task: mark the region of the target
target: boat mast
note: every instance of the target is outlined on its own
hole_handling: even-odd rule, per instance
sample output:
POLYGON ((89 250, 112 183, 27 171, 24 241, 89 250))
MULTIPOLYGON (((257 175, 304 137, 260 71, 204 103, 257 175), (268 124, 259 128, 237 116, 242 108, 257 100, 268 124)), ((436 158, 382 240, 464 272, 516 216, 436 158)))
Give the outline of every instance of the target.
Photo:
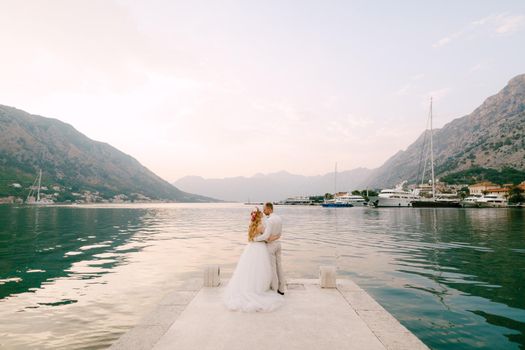
POLYGON ((37 196, 37 202, 40 201, 40 193, 41 181, 42 171, 40 168, 39 175, 38 183, 37 196))
POLYGON ((435 178, 434 169, 433 148, 433 134, 432 113, 432 96, 430 99, 430 147, 431 165, 432 185, 432 198, 435 199, 435 178))
POLYGON ((337 161, 335 164, 334 181, 334 199, 337 193, 337 161))

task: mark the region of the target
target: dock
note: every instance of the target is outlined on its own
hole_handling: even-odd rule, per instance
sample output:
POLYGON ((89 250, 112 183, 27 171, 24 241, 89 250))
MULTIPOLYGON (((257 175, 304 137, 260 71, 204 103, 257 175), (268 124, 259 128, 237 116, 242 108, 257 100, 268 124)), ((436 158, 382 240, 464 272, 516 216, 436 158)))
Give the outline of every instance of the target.
POLYGON ((413 350, 421 350, 429 348, 398 321, 353 281, 346 279, 335 279, 335 267, 331 276, 321 269, 320 279, 296 279, 288 281, 284 306, 270 313, 249 313, 228 311, 222 303, 221 294, 226 283, 220 283, 218 276, 210 278, 210 273, 205 273, 204 281, 192 280, 166 295, 157 307, 148 314, 132 329, 111 346, 111 350, 136 349, 144 350, 191 349, 247 349, 251 350, 266 349, 304 349, 413 350))

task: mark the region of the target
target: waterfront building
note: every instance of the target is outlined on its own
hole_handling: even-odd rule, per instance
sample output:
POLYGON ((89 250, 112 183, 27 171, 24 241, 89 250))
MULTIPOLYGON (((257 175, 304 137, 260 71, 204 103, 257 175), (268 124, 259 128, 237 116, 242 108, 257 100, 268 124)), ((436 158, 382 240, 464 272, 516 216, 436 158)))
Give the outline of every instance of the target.
POLYGON ((484 194, 485 191, 490 188, 495 188, 499 186, 489 181, 484 181, 486 182, 482 182, 472 185, 469 186, 470 195, 476 196, 480 196, 484 194))
POLYGON ((491 187, 493 188, 488 188, 486 191, 486 195, 491 195, 501 197, 507 197, 510 190, 510 188, 506 187, 491 187))

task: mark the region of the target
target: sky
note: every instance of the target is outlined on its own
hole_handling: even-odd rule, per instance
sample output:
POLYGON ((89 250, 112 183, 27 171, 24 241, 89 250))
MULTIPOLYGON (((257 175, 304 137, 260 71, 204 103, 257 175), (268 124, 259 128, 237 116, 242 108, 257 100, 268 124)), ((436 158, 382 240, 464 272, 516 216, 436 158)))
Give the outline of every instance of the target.
POLYGON ((374 168, 383 164, 390 156, 410 145, 426 128, 430 95, 434 100, 434 125, 439 128, 454 119, 469 114, 489 96, 495 94, 514 76, 525 73, 525 1, 324 1, 189 1, 157 0, 142 1, 80 0, 0 0, 0 104, 13 106, 31 113, 64 121, 94 140, 105 142, 134 157, 151 170, 171 182, 188 175, 217 178, 284 171, 307 176, 332 172, 337 161, 339 171, 363 167, 374 168))

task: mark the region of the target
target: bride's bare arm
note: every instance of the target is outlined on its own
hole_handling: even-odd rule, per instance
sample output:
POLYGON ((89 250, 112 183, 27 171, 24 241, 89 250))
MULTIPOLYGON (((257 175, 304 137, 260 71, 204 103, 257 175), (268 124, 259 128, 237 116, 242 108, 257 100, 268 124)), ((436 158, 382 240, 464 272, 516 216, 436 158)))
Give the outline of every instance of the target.
POLYGON ((281 237, 278 235, 270 235, 270 236, 267 240, 268 243, 278 240, 281 237))

